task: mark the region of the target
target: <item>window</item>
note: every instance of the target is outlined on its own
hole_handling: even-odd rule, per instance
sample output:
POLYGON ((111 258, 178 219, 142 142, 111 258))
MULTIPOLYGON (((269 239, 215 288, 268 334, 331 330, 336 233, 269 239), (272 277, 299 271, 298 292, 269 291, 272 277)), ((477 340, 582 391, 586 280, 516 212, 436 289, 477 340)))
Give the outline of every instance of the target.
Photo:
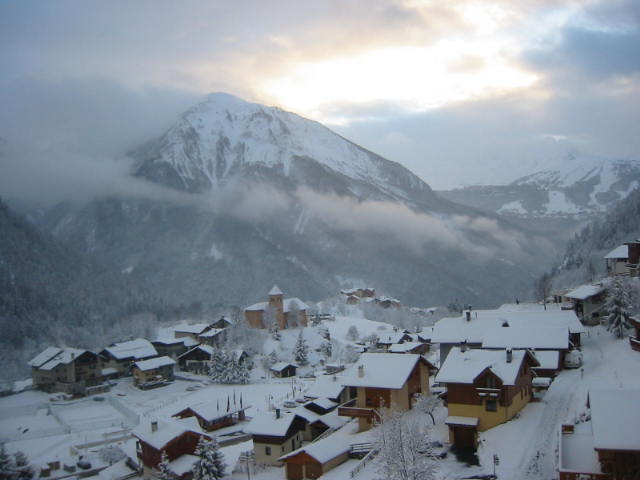
POLYGON ((497 411, 497 400, 494 398, 488 398, 486 402, 486 411, 495 412, 497 411))
POLYGON ((486 389, 487 388, 496 388, 496 384, 495 377, 491 376, 487 376, 485 382, 486 389))
POLYGON ((291 446, 292 450, 295 450, 295 439, 294 437, 291 441, 291 446))
POLYGON ((271 447, 267 446, 265 448, 265 454, 269 456, 271 455, 271 447))

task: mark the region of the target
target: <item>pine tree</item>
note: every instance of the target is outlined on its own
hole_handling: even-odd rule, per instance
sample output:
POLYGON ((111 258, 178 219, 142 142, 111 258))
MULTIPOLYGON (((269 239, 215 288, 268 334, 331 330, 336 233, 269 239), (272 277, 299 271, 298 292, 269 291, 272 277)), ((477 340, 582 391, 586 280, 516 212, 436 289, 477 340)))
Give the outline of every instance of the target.
POLYGON ((159 473, 158 474, 158 478, 161 480, 175 480, 175 475, 170 471, 169 464, 170 463, 167 455, 164 449, 161 453, 161 460, 158 466, 159 473))
POLYGON ((630 285, 620 277, 616 277, 607 292, 607 297, 604 308, 608 315, 606 320, 607 324, 607 329, 613 333, 616 337, 621 338, 624 336, 624 330, 629 327, 629 320, 631 304, 630 295, 630 285))
POLYGON ((34 475, 33 469, 29 463, 28 458, 23 452, 19 451, 14 454, 15 468, 15 473, 14 480, 31 480, 34 475))
POLYGON ((328 359, 332 356, 332 343, 326 340, 321 343, 321 344, 319 348, 321 353, 328 359))
POLYGON ((198 458, 192 469, 193 475, 193 480, 218 480, 224 477, 226 468, 226 464, 224 460, 224 456, 220 450, 215 436, 211 441, 206 440, 205 437, 201 436, 197 447, 194 453, 198 458))
POLYGON ((217 383, 225 383, 227 372, 226 372, 229 359, 225 352, 218 349, 215 349, 211 356, 210 364, 210 368, 209 375, 212 382, 217 383))
POLYGON ((295 361, 300 365, 308 365, 308 346, 304 338, 303 334, 303 330, 300 330, 299 336, 295 345, 294 354, 295 361))
POLYGON ((6 451, 4 442, 0 446, 0 480, 11 480, 14 473, 14 463, 11 457, 6 451))

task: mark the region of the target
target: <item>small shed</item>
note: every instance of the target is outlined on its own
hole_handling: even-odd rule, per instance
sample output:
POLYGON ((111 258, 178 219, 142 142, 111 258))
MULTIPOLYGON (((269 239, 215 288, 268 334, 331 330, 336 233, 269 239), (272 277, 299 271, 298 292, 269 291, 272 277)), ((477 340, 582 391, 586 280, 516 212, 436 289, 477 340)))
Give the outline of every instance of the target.
POLYGON ((281 378, 291 377, 296 375, 297 366, 290 363, 282 362, 278 362, 271 367, 270 370, 274 376, 281 378))
POLYGON ((198 345, 178 357, 178 363, 181 370, 190 371, 197 373, 201 373, 205 372, 207 368, 207 364, 211 359, 214 349, 214 348, 208 345, 198 345))
POLYGON ((317 479, 332 469, 348 460, 350 451, 350 443, 344 438, 333 435, 308 445, 279 458, 285 464, 287 480, 317 479))
POLYGON ((132 369, 134 380, 134 385, 142 389, 152 388, 164 385, 168 382, 174 380, 174 366, 176 362, 167 356, 163 356, 141 361, 135 362, 132 369))

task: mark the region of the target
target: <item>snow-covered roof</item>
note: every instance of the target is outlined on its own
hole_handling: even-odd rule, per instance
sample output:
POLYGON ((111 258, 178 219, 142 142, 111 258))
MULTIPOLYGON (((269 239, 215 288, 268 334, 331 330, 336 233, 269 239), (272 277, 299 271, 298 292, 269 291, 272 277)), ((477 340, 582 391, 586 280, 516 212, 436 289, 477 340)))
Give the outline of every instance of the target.
POLYGON ((601 468, 597 453, 594 448, 593 436, 590 432, 580 433, 564 433, 560 435, 559 450, 559 464, 558 469, 562 472, 572 472, 586 474, 602 474, 601 468))
POLYGON ((71 348, 57 349, 54 347, 50 347, 43 352, 31 361, 29 364, 41 370, 51 370, 61 364, 65 365, 70 363, 87 351, 88 350, 71 348), (42 359, 45 358, 55 351, 54 350, 58 351, 42 363, 42 359))
POLYGON ((304 406, 299 406, 291 410, 291 413, 295 414, 304 419, 309 423, 313 423, 321 417, 321 415, 305 408, 304 406))
POLYGON ((347 386, 398 389, 403 386, 413 369, 420 360, 421 356, 416 354, 374 353, 363 353, 357 362, 344 377, 343 384, 347 386))
POLYGON ((192 471, 193 466, 200 457, 190 454, 183 454, 169 463, 169 470, 174 473, 179 477, 180 477, 186 473, 192 471))
POLYGON ((343 390, 344 388, 343 382, 343 377, 336 375, 321 375, 316 378, 305 393, 305 397, 312 398, 326 397, 329 398, 338 398, 343 390))
POLYGON ((491 349, 498 348, 517 348, 554 349, 569 349, 569 337, 567 327, 535 327, 531 326, 521 327, 511 327, 493 326, 485 331, 482 344, 482 347, 491 349))
POLYGON ((101 370, 101 374, 104 376, 113 375, 118 373, 118 371, 116 368, 110 367, 106 367, 108 368, 104 368, 101 370))
POLYGON ((119 480, 130 476, 136 472, 127 466, 127 459, 123 457, 123 459, 113 464, 102 470, 98 473, 97 477, 102 480, 119 480))
POLYGON ((122 360, 130 358, 138 359, 142 359, 157 356, 158 354, 156 350, 148 340, 139 338, 129 341, 115 343, 105 349, 109 354, 118 360, 122 360))
POLYGON ((200 324, 182 325, 175 328, 175 332, 194 334, 198 335, 201 334, 211 326, 205 323, 198 323, 200 324))
POLYGON ((584 300, 599 294, 604 291, 604 287, 601 285, 583 285, 572 290, 565 294, 566 297, 579 300, 584 300))
POLYGON ((395 343, 389 346, 389 353, 403 353, 408 352, 414 349, 414 348, 418 348, 424 346, 425 344, 421 342, 407 342, 403 343, 395 343))
MULTIPOLYGON (((250 407, 249 405, 243 405, 243 408, 239 407, 238 403, 234 403, 230 398, 225 397, 213 400, 209 400, 187 407, 199 416, 205 420, 210 421, 237 413, 250 407), (227 404, 229 404, 229 410, 227 410, 227 404)), ((186 409, 181 409, 180 412, 184 411, 186 409)))
POLYGON ((627 259, 629 258, 629 254, 628 245, 622 245, 617 247, 608 253, 603 257, 606 259, 627 259))
POLYGON ((297 366, 293 364, 285 362, 280 362, 273 364, 269 370, 277 372, 281 372, 285 369, 290 366, 297 368, 297 366))
POLYGON ((559 351, 555 350, 548 350, 546 351, 536 351, 532 352, 534 356, 539 362, 540 366, 535 368, 546 369, 559 369, 559 351))
POLYGON ((453 347, 446 358, 437 375, 435 381, 443 383, 456 383, 471 384, 485 369, 490 369, 495 375, 501 379, 504 385, 515 385, 520 367, 527 353, 523 350, 512 350, 512 362, 507 362, 506 350, 492 350, 468 349, 463 352, 459 347, 453 347))
POLYGON ((198 335, 199 337, 210 338, 214 337, 218 335, 223 332, 224 332, 225 329, 212 328, 212 329, 198 335))
MULTIPOLYGON (((309 309, 308 305, 300 300, 299 298, 293 297, 294 298, 283 299, 283 312, 287 313, 294 307, 301 311, 309 309)), ((246 311, 263 311, 267 309, 270 303, 267 302, 259 302, 250 306, 249 306, 244 309, 246 311)))
POLYGON ((295 418, 300 416, 290 413, 283 413, 279 419, 276 416, 274 412, 269 412, 256 415, 251 421, 246 428, 246 431, 254 435, 276 436, 283 437, 285 436, 295 418))
POLYGON ((176 362, 171 358, 166 356, 162 356, 160 357, 152 358, 147 360, 139 361, 134 363, 135 367, 142 371, 148 371, 167 366, 175 365, 176 362))
POLYGON ((270 291, 269 291, 268 295, 283 295, 283 293, 281 289, 276 285, 274 283, 274 285, 270 291))
POLYGON ((449 416, 445 419, 445 424, 450 425, 468 426, 473 427, 477 427, 479 420, 477 417, 450 416, 449 416))
POLYGON ((390 344, 388 345, 399 343, 407 334, 402 331, 395 332, 387 332, 379 334, 378 337, 379 338, 378 343, 383 344, 390 344))
POLYGON ((168 420, 157 422, 157 430, 154 432, 152 431, 151 422, 145 422, 133 430, 132 434, 139 439, 159 450, 161 450, 172 440, 178 437, 188 431, 210 438, 209 436, 202 433, 196 417, 189 417, 184 419, 176 419, 172 418, 168 420))
POLYGON ((548 305, 548 310, 529 309, 520 311, 503 308, 495 310, 479 310, 471 312, 471 318, 468 322, 464 315, 457 317, 449 317, 441 319, 435 324, 431 341, 435 343, 459 343, 464 342, 481 344, 484 339, 485 331, 494 326, 502 326, 505 322, 511 327, 567 327, 570 333, 585 333, 585 329, 573 311, 562 310, 558 307, 548 305))
POLYGON ((200 344, 182 354, 178 357, 179 359, 187 355, 196 350, 199 350, 209 355, 212 355, 214 351, 214 348, 208 345, 204 344, 200 344))
POLYGON ((635 414, 640 403, 640 390, 633 390, 612 389, 608 390, 593 390, 589 392, 589 403, 591 411, 591 418, 595 449, 640 451, 640 416, 635 414))
POLYGON ((330 412, 320 416, 315 421, 314 423, 318 422, 322 423, 330 428, 336 429, 342 426, 351 420, 347 417, 339 416, 337 409, 330 412))
POLYGON ((316 405, 326 410, 337 407, 337 403, 333 401, 326 397, 320 397, 306 403, 305 405, 315 404, 316 405))
POLYGON ((40 353, 35 357, 28 362, 28 365, 36 368, 41 366, 63 350, 57 347, 48 347, 40 353))
POLYGON ((350 444, 347 438, 336 435, 332 435, 325 438, 309 444, 290 453, 279 458, 279 460, 284 460, 304 452, 318 461, 318 462, 323 464, 333 459, 350 451, 350 444))

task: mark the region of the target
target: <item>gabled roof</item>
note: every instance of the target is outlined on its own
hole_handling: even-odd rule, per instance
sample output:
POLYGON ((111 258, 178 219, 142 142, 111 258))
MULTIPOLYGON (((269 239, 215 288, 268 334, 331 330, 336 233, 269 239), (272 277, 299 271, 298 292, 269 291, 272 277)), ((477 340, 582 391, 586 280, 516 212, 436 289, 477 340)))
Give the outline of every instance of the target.
POLYGON ((28 365, 36 368, 41 366, 63 350, 57 347, 48 347, 35 357, 28 362, 28 365))
POLYGON ((569 333, 567 327, 511 327, 493 326, 485 331, 482 346, 482 348, 496 349, 515 348, 517 349, 530 348, 552 350, 552 349, 565 350, 569 348, 569 333))
POLYGON ((604 287, 601 285, 583 285, 576 288, 565 294, 566 297, 579 300, 583 300, 597 295, 604 291, 604 287))
POLYGON ((337 429, 345 424, 351 420, 347 417, 341 416, 340 417, 337 408, 335 410, 320 416, 312 423, 321 423, 327 427, 337 429))
POLYGON ((301 453, 305 453, 319 462, 323 464, 333 459, 350 451, 350 444, 348 439, 342 436, 336 435, 331 435, 331 436, 309 444, 279 458, 279 460, 284 460, 288 458, 293 457, 301 453))
POLYGON ((169 357, 165 356, 153 358, 147 360, 139 361, 134 363, 135 367, 142 371, 148 371, 167 366, 175 365, 175 361, 169 357))
POLYGON ((342 377, 338 375, 321 375, 316 378, 305 393, 305 397, 312 398, 326 397, 329 398, 338 398, 344 389, 344 382, 342 377))
POLYGON ((153 357, 158 355, 157 351, 149 341, 145 339, 140 338, 129 341, 115 343, 103 350, 107 352, 117 360, 122 360, 130 358, 137 359, 141 359, 153 357))
POLYGON ((402 331, 398 331, 396 332, 386 332, 383 334, 379 334, 378 339, 379 337, 378 343, 388 345, 400 343, 402 339, 409 336, 408 334, 402 331))
MULTIPOLYGON (((283 312, 287 313, 294 307, 301 311, 309 309, 308 305, 300 300, 299 298, 293 297, 294 298, 283 299, 283 312)), ((259 302, 250 306, 249 306, 244 309, 246 311, 263 311, 267 309, 270 303, 267 302, 259 302)))
POLYGON ((559 359, 560 355, 558 350, 548 350, 546 351, 536 351, 532 352, 534 356, 539 363, 540 364, 538 368, 543 369, 559 369, 559 359))
POLYGON ((228 398, 219 398, 215 400, 209 400, 205 402, 201 402, 187 407, 181 410, 175 416, 187 410, 190 410, 198 416, 207 421, 211 421, 237 413, 250 407, 250 405, 244 405, 241 408, 237 403, 235 404, 228 398), (229 404, 229 410, 227 410, 227 404, 229 404))
POLYGON ((211 437, 202 433, 196 417, 190 417, 183 419, 173 419, 157 422, 157 429, 154 433, 151 427, 151 423, 147 421, 143 424, 139 425, 132 433, 135 437, 161 451, 166 445, 186 432, 192 432, 210 439, 211 437))
POLYGON ((51 370, 61 364, 68 364, 87 352, 95 356, 95 354, 84 349, 50 347, 49 347, 28 362, 30 366, 43 370, 51 370))
POLYGON ((254 435, 285 437, 289 429, 296 418, 299 418, 306 421, 304 418, 292 413, 283 413, 279 419, 278 419, 274 413, 270 412, 268 413, 259 414, 254 417, 246 428, 246 431, 254 435))
POLYGON ((211 329, 205 332, 198 335, 199 337, 210 338, 214 337, 220 334, 225 331, 225 329, 211 328, 211 329))
POLYGON ((594 445, 595 449, 611 450, 640 451, 640 416, 636 415, 640 402, 640 391, 635 390, 611 389, 609 390, 593 390, 589 392, 589 403, 591 411, 591 417, 594 445))
POLYGON ((522 350, 512 350, 512 362, 507 362, 507 356, 505 350, 493 350, 469 349, 463 352, 457 347, 453 347, 443 363, 435 380, 442 383, 455 383, 470 384, 474 382, 477 377, 487 369, 494 373, 506 385, 515 385, 520 368, 527 355, 535 365, 539 366, 537 361, 529 352, 522 350))
POLYGON ((202 344, 200 344, 184 353, 179 356, 178 359, 179 359, 186 356, 195 351, 201 351, 209 355, 212 355, 214 351, 214 348, 208 345, 202 344))
POLYGON ((414 349, 425 346, 425 344, 421 342, 406 342, 404 343, 395 343, 389 346, 389 352, 394 353, 402 353, 409 352, 414 349))
POLYGON ((274 285, 270 291, 269 291, 268 295, 283 295, 283 293, 280 288, 276 285, 274 283, 274 285))
POLYGON ((365 353, 360 356, 358 361, 349 371, 344 377, 343 386, 383 388, 398 389, 402 387, 415 367, 422 358, 420 355, 414 354, 374 353, 365 353), (359 367, 364 366, 363 371, 359 367), (359 372, 363 372, 361 377, 359 372))
POLYGON ((627 259, 629 258, 629 254, 628 245, 622 245, 617 247, 608 253, 603 257, 606 259, 627 259))
POLYGON ((175 332, 194 334, 198 335, 203 333, 210 328, 210 325, 205 323, 199 323, 197 324, 185 325, 181 325, 175 328, 175 332))
POLYGON ((290 366, 296 368, 297 368, 297 366, 293 364, 285 362, 278 362, 271 366, 270 370, 273 371, 277 372, 281 372, 285 369, 290 366))

